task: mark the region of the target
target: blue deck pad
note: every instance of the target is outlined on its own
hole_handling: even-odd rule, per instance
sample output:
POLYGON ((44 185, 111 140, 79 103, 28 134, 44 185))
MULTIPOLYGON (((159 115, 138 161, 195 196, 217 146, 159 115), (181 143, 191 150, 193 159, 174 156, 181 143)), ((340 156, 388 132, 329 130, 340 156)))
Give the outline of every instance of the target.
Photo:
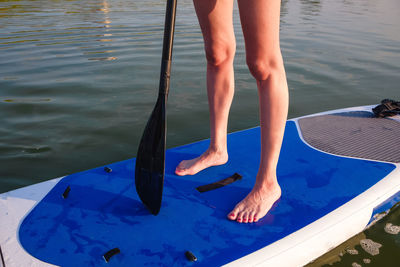
POLYGON ((162 207, 158 216, 152 216, 142 205, 134 188, 134 159, 109 165, 111 173, 104 172, 103 167, 71 175, 61 180, 24 220, 20 227, 19 238, 24 248, 35 257, 43 261, 62 266, 218 266, 232 261, 266 246, 286 236, 318 219, 362 193, 391 172, 396 167, 391 164, 339 157, 320 152, 304 144, 300 139, 294 122, 288 122, 278 168, 278 176, 283 195, 274 209, 256 224, 241 224, 227 220, 226 215, 252 188, 258 168, 260 152, 260 128, 255 128, 230 134, 228 140, 230 158, 228 164, 207 169, 194 176, 179 177, 174 174, 175 167, 181 160, 196 157, 208 147, 209 140, 202 141, 168 150, 167 155, 165 184, 162 207), (243 179, 221 188, 203 193, 196 192, 195 187, 230 177, 235 171, 243 175, 243 179), (110 259, 109 264, 103 260, 102 255, 116 246, 122 251, 110 259), (194 263, 189 262, 184 255, 188 250, 194 253, 199 260, 194 263), (63 200, 62 195, 67 186, 72 187, 68 197, 63 200))

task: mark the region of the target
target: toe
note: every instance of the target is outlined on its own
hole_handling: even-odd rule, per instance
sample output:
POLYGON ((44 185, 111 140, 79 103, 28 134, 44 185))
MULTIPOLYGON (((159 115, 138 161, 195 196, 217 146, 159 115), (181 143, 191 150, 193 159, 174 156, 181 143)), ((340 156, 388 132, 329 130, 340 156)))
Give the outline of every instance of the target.
POLYGON ((243 217, 243 222, 246 223, 250 222, 249 221, 249 215, 246 211, 246 213, 244 213, 242 219, 243 217))
POLYGON ((249 214, 248 221, 250 223, 254 222, 254 214, 256 213, 252 212, 249 214))
POLYGON ((228 215, 228 219, 233 220, 237 220, 240 213, 241 213, 242 209, 240 204, 237 204, 234 208, 228 215))
POLYGON ((186 169, 182 166, 177 166, 176 169, 176 171, 182 171, 186 169))
POLYGON ((237 216, 237 217, 236 221, 240 223, 244 222, 243 221, 243 217, 244 213, 243 212, 239 212, 237 216))
POLYGON ((233 211, 229 213, 227 217, 229 220, 236 220, 237 216, 237 215, 238 214, 233 211))
POLYGON ((183 162, 180 162, 177 166, 175 170, 175 174, 176 172, 177 174, 183 172, 185 169, 184 165, 183 167, 183 162))
POLYGON ((187 170, 183 169, 180 169, 179 166, 178 166, 175 171, 175 175, 176 174, 180 176, 181 176, 185 175, 185 171, 187 170))

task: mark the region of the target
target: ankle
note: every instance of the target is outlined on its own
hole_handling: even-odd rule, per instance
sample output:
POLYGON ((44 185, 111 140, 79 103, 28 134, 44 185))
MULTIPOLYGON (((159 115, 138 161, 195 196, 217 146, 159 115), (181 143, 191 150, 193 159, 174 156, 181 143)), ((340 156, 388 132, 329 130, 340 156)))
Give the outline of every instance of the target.
POLYGON ((208 152, 211 153, 216 154, 220 156, 228 155, 227 154, 227 150, 226 146, 220 146, 210 145, 208 149, 208 152))
POLYGON ((275 172, 274 174, 266 175, 262 175, 258 174, 256 180, 255 186, 254 187, 260 190, 265 191, 269 191, 274 190, 280 187, 276 177, 276 176, 275 172))

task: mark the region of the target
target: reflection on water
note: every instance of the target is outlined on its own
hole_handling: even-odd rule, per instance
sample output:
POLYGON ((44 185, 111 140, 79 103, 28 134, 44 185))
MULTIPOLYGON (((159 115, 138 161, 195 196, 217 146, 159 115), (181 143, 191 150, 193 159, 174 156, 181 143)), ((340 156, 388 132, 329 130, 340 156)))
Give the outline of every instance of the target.
POLYGON ((301 9, 302 19, 305 20, 313 20, 314 15, 315 16, 318 16, 321 11, 321 4, 319 0, 300 0, 301 5, 301 9))
MULTIPOLYGON (((118 13, 128 13, 123 11, 127 5, 134 11, 148 13, 149 17, 153 13, 149 7, 160 5, 160 3, 147 3, 147 9, 145 10, 136 3, 125 3, 121 1, 113 3, 113 9, 114 13, 110 13, 111 10, 109 2, 105 1, 70 1, 66 2, 52 1, 15 1, 19 3, 17 4, 13 1, 1 1, 4 6, 0 10, 0 18, 2 18, 1 28, 5 28, 8 31, 7 36, 0 37, 0 50, 16 50, 15 45, 28 46, 45 46, 45 50, 43 54, 54 53, 59 53, 58 57, 64 57, 66 48, 72 47, 81 48, 83 54, 89 60, 116 60, 118 57, 112 54, 116 49, 107 49, 114 47, 113 41, 120 44, 128 35, 128 23, 118 24, 122 21, 118 13), (22 14, 28 23, 20 23, 22 14), (51 51, 47 46, 52 46, 51 51)), ((140 20, 135 17, 131 18, 127 17, 135 28, 135 30, 132 35, 150 35, 160 28, 160 23, 154 24, 154 19, 140 20), (157 25, 157 29, 152 28, 142 27, 157 25)), ((31 60, 45 60, 44 56, 33 56, 24 59, 31 60)), ((35 55, 42 51, 35 48, 35 55)))
MULTIPOLYGON (((106 0, 102 1, 103 7, 97 10, 104 13, 104 21, 100 22, 104 24, 105 32, 99 36, 103 38, 98 40, 101 42, 112 42, 113 40, 111 37, 114 35, 111 33, 107 33, 110 31, 111 23, 110 16, 109 18, 108 14, 110 10, 109 6, 106 0)), ((83 53, 88 56, 94 56, 87 59, 91 60, 115 60, 118 58, 110 55, 108 55, 114 52, 116 50, 105 50, 103 51, 96 51, 90 52, 90 51, 83 53), (101 58, 100 55, 104 55, 101 58)))
MULTIPOLYGON (((157 94, 163 30, 165 1, 147 0, 71 0, 67 1, 45 0, 0 0, 0 165, 0 192, 135 156, 142 130, 153 107, 157 94)), ((282 0, 281 17, 281 42, 290 91, 290 117, 350 106, 374 104, 385 98, 399 99, 400 39, 400 0, 367 1, 363 0, 309 0, 282 0)), ((172 147, 208 137, 208 111, 205 90, 205 61, 201 34, 191 0, 179 0, 168 111, 168 146, 172 147)), ((236 3, 234 25, 237 41, 237 51, 235 61, 235 97, 230 114, 229 131, 252 127, 258 124, 258 101, 256 85, 245 64, 244 45, 236 3)), ((391 224, 400 226, 400 219, 394 218, 391 224)), ((383 241, 382 251, 387 249, 383 241)))
POLYGON ((280 9, 281 17, 281 24, 284 23, 284 17, 287 15, 288 11, 288 6, 287 8, 288 2, 290 0, 281 0, 281 11, 280 9))

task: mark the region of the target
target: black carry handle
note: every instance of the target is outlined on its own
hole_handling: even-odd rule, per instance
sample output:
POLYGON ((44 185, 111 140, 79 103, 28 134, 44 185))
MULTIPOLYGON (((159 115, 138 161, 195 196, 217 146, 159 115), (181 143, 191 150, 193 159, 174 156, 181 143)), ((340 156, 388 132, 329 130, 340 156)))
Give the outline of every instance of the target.
POLYGON ((382 118, 390 116, 392 116, 400 114, 400 101, 397 101, 389 99, 385 99, 381 101, 381 104, 373 108, 372 110, 374 113, 376 117, 382 118))
POLYGON ((220 188, 224 186, 228 185, 238 180, 242 179, 242 175, 238 174, 239 173, 234 173, 233 175, 229 177, 213 183, 197 187, 196 189, 201 193, 209 191, 220 188))
POLYGON ((120 253, 120 249, 118 248, 114 248, 110 250, 103 255, 103 259, 108 263, 110 261, 111 257, 115 255, 120 253))

